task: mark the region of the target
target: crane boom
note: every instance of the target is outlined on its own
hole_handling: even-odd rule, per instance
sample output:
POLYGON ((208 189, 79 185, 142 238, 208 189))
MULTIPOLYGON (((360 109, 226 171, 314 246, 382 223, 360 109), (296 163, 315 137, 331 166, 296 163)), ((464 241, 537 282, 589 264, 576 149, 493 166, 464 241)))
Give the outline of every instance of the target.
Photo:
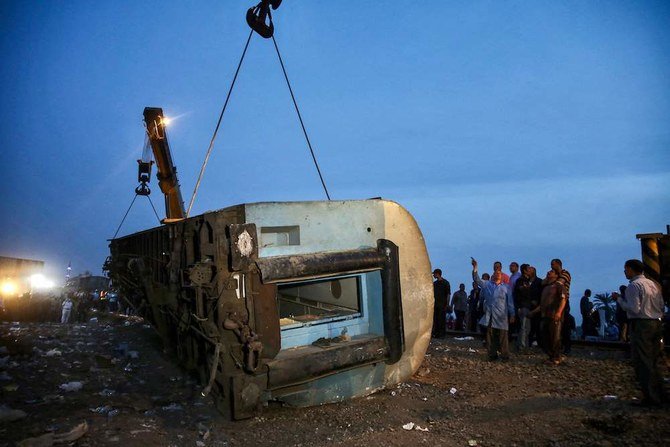
MULTIPOLYGON (((146 107, 144 110, 144 118, 149 142, 151 146, 157 168, 157 172, 156 176, 159 182, 159 186, 165 197, 165 203, 166 217, 162 222, 169 223, 184 219, 186 215, 180 188, 177 176, 177 170, 173 163, 165 127, 166 121, 164 117, 162 108, 152 107, 146 107)), ((140 162, 140 178, 142 175, 143 169, 147 169, 147 163, 140 162)), ((150 164, 148 170, 150 171, 150 164)))

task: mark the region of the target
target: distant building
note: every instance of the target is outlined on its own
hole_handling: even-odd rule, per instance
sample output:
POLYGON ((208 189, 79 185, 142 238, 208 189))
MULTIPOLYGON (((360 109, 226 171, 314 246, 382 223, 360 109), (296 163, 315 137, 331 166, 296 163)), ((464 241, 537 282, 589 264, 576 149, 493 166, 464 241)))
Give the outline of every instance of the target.
POLYGON ((44 267, 44 261, 10 257, 0 256, 0 278, 8 277, 15 278, 29 277, 30 275, 41 272, 44 267))
POLYGON ((85 273, 68 279, 65 286, 65 290, 69 292, 85 292, 90 293, 96 290, 100 292, 109 290, 109 278, 102 276, 94 276, 87 272, 85 273))

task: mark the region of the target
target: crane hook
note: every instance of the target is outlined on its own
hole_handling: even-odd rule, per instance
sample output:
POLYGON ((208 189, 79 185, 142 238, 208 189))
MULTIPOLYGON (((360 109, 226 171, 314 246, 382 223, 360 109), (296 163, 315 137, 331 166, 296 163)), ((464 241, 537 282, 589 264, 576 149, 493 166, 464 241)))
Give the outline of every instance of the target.
POLYGON ((137 160, 138 164, 138 181, 140 183, 135 190, 137 195, 142 195, 146 196, 150 195, 150 189, 148 185, 150 180, 151 172, 151 168, 154 161, 144 161, 141 159, 137 160))
POLYGON ((246 20, 249 26, 261 36, 264 38, 272 38, 274 31, 274 26, 272 20, 272 15, 270 11, 270 6, 275 11, 280 5, 283 0, 262 0, 256 6, 249 9, 246 15, 246 20), (266 25, 266 20, 269 22, 266 25))

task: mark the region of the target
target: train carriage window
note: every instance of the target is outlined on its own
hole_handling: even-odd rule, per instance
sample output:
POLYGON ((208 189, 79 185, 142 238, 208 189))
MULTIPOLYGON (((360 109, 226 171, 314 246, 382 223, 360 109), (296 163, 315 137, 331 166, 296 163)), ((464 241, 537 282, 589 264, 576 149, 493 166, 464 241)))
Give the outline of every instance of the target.
POLYGON ((365 273, 345 275, 323 279, 279 284, 277 291, 277 302, 280 320, 282 350, 311 344, 320 338, 333 338, 345 333, 353 338, 369 334, 383 334, 383 314, 381 304, 381 276, 379 270, 365 273))
POLYGON ((331 321, 336 319, 349 318, 360 315, 361 307, 361 295, 360 278, 356 276, 347 277, 280 285, 278 289, 278 302, 281 328, 302 326, 306 323, 311 323, 331 321))
POLYGON ((300 245, 300 226, 283 226, 279 227, 261 227, 261 247, 274 247, 296 245, 300 245))

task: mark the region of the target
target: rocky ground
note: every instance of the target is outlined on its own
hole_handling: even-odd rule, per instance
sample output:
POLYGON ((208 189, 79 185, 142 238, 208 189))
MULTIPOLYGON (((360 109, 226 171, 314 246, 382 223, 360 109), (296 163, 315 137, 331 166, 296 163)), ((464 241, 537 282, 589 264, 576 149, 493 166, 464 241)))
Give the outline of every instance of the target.
POLYGON ((434 340, 419 371, 412 380, 376 394, 353 401, 305 409, 267 407, 261 416, 236 423, 222 419, 207 399, 199 398, 200 387, 180 370, 162 352, 162 345, 152 329, 139 319, 101 318, 99 322, 71 325, 28 323, 0 323, 0 445, 40 445, 73 444, 80 446, 310 446, 335 445, 358 446, 396 446, 419 445, 441 446, 578 445, 666 445, 670 435, 670 408, 644 409, 629 404, 639 395, 634 384, 632 367, 622 351, 576 348, 563 366, 543 366, 540 352, 512 356, 510 363, 488 362, 480 340, 434 340))

